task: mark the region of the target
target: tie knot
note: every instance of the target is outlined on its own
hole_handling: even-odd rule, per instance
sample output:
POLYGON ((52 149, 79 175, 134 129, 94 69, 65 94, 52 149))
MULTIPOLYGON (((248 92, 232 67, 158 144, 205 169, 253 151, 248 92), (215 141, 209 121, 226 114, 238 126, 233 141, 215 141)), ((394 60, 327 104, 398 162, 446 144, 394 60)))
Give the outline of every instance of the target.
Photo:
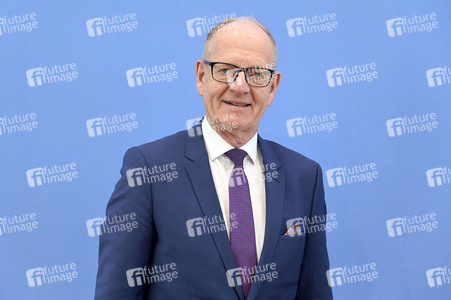
POLYGON ((243 161, 245 156, 247 155, 246 151, 236 148, 233 149, 228 151, 225 154, 228 158, 232 160, 232 162, 236 165, 243 165, 243 161))

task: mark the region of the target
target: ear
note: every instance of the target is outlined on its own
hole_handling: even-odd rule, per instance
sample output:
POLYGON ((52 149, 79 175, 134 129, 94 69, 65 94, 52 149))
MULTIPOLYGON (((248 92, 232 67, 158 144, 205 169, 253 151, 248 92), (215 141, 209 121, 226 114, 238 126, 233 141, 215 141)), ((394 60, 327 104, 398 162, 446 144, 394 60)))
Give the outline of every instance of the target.
POLYGON ((200 96, 203 96, 203 92, 205 76, 204 63, 203 61, 199 60, 197 60, 196 65, 196 76, 197 84, 196 82, 198 92, 200 96))
POLYGON ((268 106, 272 104, 277 88, 280 83, 281 77, 281 73, 278 71, 276 71, 271 82, 270 87, 270 92, 268 106))

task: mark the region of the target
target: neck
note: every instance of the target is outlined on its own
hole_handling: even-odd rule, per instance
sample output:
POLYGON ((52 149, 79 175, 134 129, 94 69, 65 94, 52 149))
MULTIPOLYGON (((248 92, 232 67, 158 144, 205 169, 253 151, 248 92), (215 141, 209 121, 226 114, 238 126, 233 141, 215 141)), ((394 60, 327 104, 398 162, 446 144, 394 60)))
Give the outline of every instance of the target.
POLYGON ((236 148, 240 148, 241 147, 252 139, 256 132, 257 132, 258 128, 254 130, 250 131, 235 130, 229 131, 221 130, 214 126, 213 129, 226 141, 231 145, 236 148))

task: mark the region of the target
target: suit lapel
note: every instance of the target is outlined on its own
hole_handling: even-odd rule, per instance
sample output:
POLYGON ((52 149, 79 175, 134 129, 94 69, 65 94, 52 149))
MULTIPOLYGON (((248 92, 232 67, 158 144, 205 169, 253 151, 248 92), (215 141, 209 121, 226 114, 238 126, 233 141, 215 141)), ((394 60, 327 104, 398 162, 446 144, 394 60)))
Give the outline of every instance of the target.
MULTIPOLYGON (((212 176, 206 149, 202 135, 192 137, 186 134, 185 168, 193 188, 204 217, 223 216, 222 212, 212 176)), ((224 265, 225 269, 223 270, 225 276, 226 270, 234 269, 236 266, 228 236, 226 231, 218 231, 210 235, 213 239, 224 265)), ((244 299, 243 292, 239 285, 235 290, 240 299, 244 299)), ((201 132, 201 122, 194 127, 196 132, 201 132)))
MULTIPOLYGON (((259 267, 263 268, 264 265, 270 264, 279 238, 279 232, 283 214, 283 205, 285 182, 283 175, 280 171, 281 163, 268 142, 259 136, 258 140, 263 159, 264 167, 275 163, 275 169, 277 172, 277 178, 265 181, 266 199, 266 221, 264 243, 259 263, 259 267)), ((250 300, 255 299, 262 284, 262 282, 253 282, 248 298, 250 300)), ((269 168, 268 172, 274 172, 269 168)))

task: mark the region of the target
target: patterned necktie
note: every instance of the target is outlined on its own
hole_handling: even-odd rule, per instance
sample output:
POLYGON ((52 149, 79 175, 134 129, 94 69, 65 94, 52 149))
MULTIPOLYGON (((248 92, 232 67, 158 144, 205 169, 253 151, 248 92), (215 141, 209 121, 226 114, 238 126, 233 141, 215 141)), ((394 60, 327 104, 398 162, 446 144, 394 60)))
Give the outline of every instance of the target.
POLYGON ((251 285, 251 277, 257 263, 254 223, 249 187, 247 178, 244 172, 243 163, 244 157, 248 154, 243 150, 234 148, 224 154, 230 158, 234 165, 229 182, 229 199, 230 215, 235 214, 233 219, 229 223, 236 222, 236 228, 231 228, 230 237, 232 252, 233 252, 237 268, 242 268, 242 286, 245 298, 246 300, 249 293, 251 285))

